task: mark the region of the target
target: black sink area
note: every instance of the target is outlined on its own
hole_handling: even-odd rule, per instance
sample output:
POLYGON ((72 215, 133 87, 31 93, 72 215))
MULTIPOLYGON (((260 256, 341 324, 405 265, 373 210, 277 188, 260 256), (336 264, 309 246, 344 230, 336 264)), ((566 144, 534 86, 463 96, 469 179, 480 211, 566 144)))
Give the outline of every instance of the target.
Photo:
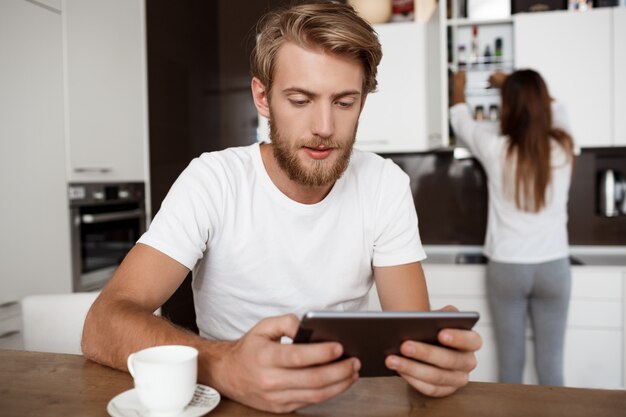
POLYGON ((488 258, 482 254, 478 253, 458 253, 455 258, 455 264, 485 264, 488 262, 488 258))
POLYGON ((580 266, 581 265, 585 265, 585 263, 581 260, 580 259, 573 256, 571 256, 569 257, 570 265, 580 266))

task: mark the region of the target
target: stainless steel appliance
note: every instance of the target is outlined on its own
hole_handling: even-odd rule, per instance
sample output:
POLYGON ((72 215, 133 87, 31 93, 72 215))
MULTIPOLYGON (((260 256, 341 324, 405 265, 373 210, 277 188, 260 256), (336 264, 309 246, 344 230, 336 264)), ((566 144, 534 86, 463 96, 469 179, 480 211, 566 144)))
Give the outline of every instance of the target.
POLYGON ((98 290, 103 287, 127 253, 146 229, 145 194, 143 183, 116 183, 112 184, 96 183, 69 184, 68 192, 70 209, 71 241, 73 288, 75 292, 98 290))
POLYGON ((620 215, 620 210, 622 214, 626 214, 626 181, 621 173, 612 169, 606 169, 600 173, 598 189, 598 210, 601 215, 607 217, 612 217, 620 215))

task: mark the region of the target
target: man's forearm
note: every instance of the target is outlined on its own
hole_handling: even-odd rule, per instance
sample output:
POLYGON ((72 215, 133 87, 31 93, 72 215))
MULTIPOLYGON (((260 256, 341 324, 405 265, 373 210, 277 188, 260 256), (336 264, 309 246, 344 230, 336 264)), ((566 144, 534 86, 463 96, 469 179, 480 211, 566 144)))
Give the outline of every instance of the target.
POLYGON ((202 338, 194 333, 176 326, 164 318, 156 316, 131 302, 118 300, 114 301, 103 300, 95 303, 86 320, 83 332, 82 347, 83 353, 86 358, 105 365, 122 370, 127 370, 126 362, 128 355, 144 348, 158 345, 173 344, 178 344, 196 347, 200 351, 198 366, 198 378, 200 382, 214 385, 216 379, 213 375, 212 365, 216 365, 223 353, 233 342, 212 341, 202 338))

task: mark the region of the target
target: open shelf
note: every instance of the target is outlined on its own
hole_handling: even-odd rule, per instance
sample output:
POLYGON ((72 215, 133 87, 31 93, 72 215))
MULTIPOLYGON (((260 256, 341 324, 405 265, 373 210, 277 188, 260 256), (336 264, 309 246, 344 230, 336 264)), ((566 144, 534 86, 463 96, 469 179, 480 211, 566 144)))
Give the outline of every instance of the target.
POLYGON ((482 63, 480 61, 476 64, 470 64, 460 65, 452 63, 448 63, 448 68, 454 72, 458 71, 475 72, 494 72, 496 71, 511 72, 514 70, 513 61, 505 61, 497 63, 482 63))
MULTIPOLYGON (((475 117, 478 108, 482 108, 483 118, 480 122, 497 127, 501 103, 501 91, 497 88, 491 88, 488 80, 491 74, 497 71, 511 73, 515 68, 514 56, 513 19, 511 16, 502 18, 485 18, 477 19, 465 18, 445 19, 443 32, 445 33, 448 59, 445 66, 448 72, 455 72, 462 71, 466 73, 466 81, 464 93, 466 103, 471 109, 475 117), (476 44, 476 54, 474 63, 470 62, 472 55, 471 51, 476 44), (495 108, 495 114, 490 116, 491 108, 495 108), (459 65, 459 58, 463 59, 464 65, 459 65), (499 49, 499 56, 495 56, 495 51, 499 49), (473 28, 477 28, 476 38, 473 28), (484 55, 489 49, 489 56, 484 55)), ((455 139, 450 137, 449 143, 454 143, 455 139)), ((452 86, 448 85, 448 94, 452 86)))
POLYGON ((509 24, 513 22, 513 17, 505 17, 507 18, 489 19, 481 19, 459 18, 455 18, 447 20, 447 26, 454 26, 458 27, 480 25, 488 25, 505 24, 509 24))
POLYGON ((465 93, 466 97, 485 97, 494 96, 499 97, 500 93, 500 90, 496 88, 486 88, 482 89, 478 88, 466 88, 465 93))

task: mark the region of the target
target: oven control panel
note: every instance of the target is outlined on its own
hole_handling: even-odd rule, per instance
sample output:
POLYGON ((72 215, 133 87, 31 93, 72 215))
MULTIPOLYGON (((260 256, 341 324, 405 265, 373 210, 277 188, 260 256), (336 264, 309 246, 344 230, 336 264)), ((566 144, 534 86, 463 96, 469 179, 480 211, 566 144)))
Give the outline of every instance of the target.
POLYGON ((82 183, 78 184, 74 183, 68 185, 68 195, 70 206, 75 206, 79 205, 105 203, 142 202, 145 196, 144 189, 144 183, 82 183))

